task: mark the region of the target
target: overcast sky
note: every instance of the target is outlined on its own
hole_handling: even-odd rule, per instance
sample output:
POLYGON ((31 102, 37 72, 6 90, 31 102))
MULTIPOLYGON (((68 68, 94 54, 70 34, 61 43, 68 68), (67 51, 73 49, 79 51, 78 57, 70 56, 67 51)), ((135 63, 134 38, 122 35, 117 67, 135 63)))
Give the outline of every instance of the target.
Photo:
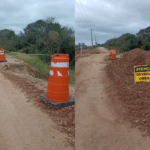
POLYGON ((20 32, 18 31, 23 31, 23 27, 24 28, 29 24, 41 19, 46 20, 48 16, 49 17, 53 17, 55 18, 55 22, 59 23, 62 26, 66 26, 75 30, 75 1, 73 0, 2 0, 0 4, 0 30, 7 29, 13 30, 17 34, 20 32))
POLYGON ((99 43, 105 43, 108 39, 115 38, 116 38, 126 33, 136 34, 140 29, 144 29, 150 26, 150 0, 75 0, 75 31, 76 44, 80 43, 84 43, 87 45, 91 45, 91 32, 90 28, 95 30, 92 30, 93 38, 93 44, 95 44, 95 37, 93 36, 96 36, 96 41, 99 43))

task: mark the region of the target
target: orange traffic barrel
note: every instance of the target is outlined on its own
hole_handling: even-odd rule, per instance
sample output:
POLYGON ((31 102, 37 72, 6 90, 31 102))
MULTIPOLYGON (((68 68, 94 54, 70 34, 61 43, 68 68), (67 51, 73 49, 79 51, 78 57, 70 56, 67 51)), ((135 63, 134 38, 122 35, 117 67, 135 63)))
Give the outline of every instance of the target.
POLYGON ((5 59, 4 50, 2 49, 0 49, 0 62, 5 62, 6 60, 5 59))
POLYGON ((42 100, 46 103, 53 107, 63 107, 70 106, 75 104, 75 99, 71 97, 69 97, 69 55, 67 54, 53 54, 51 61, 50 71, 49 74, 49 78, 47 92, 47 96, 46 94, 42 94, 41 97, 42 100))
POLYGON ((116 60, 116 50, 115 49, 111 49, 111 58, 114 60, 116 60))
POLYGON ((68 54, 54 54, 54 56, 51 61, 51 65, 50 70, 49 79, 47 93, 47 99, 49 99, 56 102, 65 102, 69 100, 69 58, 68 54))

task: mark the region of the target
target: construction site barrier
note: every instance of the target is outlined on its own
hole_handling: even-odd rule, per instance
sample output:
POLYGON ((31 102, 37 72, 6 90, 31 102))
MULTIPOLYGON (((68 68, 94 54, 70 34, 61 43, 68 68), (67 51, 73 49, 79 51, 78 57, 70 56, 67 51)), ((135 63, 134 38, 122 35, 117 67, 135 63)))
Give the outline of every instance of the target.
POLYGON ((65 102, 69 100, 69 58, 68 54, 54 54, 54 55, 51 60, 51 64, 49 78, 47 93, 47 99, 50 99, 51 101, 58 102, 65 102))
POLYGON ((0 49, 0 62, 5 62, 6 60, 5 59, 4 50, 2 49, 0 49))
POLYGON ((111 49, 110 54, 112 59, 116 60, 116 50, 115 49, 111 49))
POLYGON ((47 95, 41 95, 41 98, 44 102, 49 104, 54 107, 54 106, 57 107, 59 106, 60 107, 70 106, 75 104, 75 100, 73 98, 69 97, 69 55, 67 54, 53 54, 52 56, 50 69, 49 76, 48 86, 47 91, 47 95))

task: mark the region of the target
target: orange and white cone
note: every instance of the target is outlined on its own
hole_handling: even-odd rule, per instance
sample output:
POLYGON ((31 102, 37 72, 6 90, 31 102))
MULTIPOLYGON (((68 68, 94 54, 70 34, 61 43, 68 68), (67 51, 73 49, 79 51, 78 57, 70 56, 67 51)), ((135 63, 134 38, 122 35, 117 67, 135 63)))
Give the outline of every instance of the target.
POLYGON ((6 62, 8 60, 5 60, 4 50, 2 49, 0 49, 0 62, 6 62))
POLYGON ((65 107, 70 106, 75 104, 75 99, 71 97, 69 97, 69 55, 67 54, 53 54, 51 61, 50 73, 49 74, 49 79, 47 91, 47 94, 43 94, 41 95, 41 99, 46 103, 53 107, 65 107))
POLYGON ((116 50, 115 49, 111 49, 111 58, 114 60, 116 60, 116 50))

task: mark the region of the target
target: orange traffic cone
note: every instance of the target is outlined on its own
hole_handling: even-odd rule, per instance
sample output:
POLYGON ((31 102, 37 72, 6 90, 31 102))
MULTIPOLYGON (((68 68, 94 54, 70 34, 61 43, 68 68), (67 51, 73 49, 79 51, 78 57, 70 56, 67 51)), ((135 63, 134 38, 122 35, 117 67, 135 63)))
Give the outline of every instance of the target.
POLYGON ((115 60, 116 60, 116 51, 113 47, 113 50, 112 48, 110 54, 112 59, 115 60))
POLYGON ((46 94, 42 94, 41 97, 42 100, 46 103, 53 107, 65 107, 70 106, 75 104, 75 99, 71 97, 69 97, 69 58, 68 54, 53 54, 51 61, 51 65, 50 70, 49 79, 47 91, 47 96, 46 94))
POLYGON ((8 60, 5 60, 4 50, 2 49, 0 49, 0 62, 6 62, 8 60))

